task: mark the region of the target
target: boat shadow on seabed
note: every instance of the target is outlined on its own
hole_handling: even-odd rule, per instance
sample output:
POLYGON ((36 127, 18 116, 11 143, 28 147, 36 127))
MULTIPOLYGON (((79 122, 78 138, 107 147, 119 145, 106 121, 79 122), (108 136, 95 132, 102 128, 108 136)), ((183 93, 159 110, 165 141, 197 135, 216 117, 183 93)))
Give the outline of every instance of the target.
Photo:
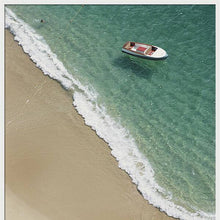
POLYGON ((113 62, 114 65, 119 67, 120 68, 131 70, 136 76, 145 78, 146 79, 150 81, 154 73, 156 73, 158 70, 158 64, 160 67, 160 61, 159 61, 152 63, 152 61, 150 60, 144 60, 139 58, 133 57, 126 55, 122 55, 124 56, 117 57, 113 62))

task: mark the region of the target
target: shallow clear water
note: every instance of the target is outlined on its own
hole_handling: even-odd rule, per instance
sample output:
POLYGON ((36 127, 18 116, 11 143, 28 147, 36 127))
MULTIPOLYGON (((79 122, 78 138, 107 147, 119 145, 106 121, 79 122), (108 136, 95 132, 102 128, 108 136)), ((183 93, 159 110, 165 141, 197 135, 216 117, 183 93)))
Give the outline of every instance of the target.
MULTIPOLYGON (((156 183, 164 189, 160 193, 165 202, 169 200, 192 214, 198 212, 205 218, 209 219, 209 213, 215 213, 215 7, 211 5, 87 5, 83 7, 79 5, 10 5, 9 7, 21 19, 32 27, 46 42, 71 75, 91 91, 95 91, 97 98, 89 101, 96 106, 105 106, 105 114, 121 124, 134 140, 135 145, 150 164, 153 170, 156 183), (166 50, 169 55, 168 59, 161 61, 151 61, 129 56, 121 53, 121 47, 128 40, 152 44, 159 46, 166 50), (42 18, 45 22, 41 23, 42 18)), ((91 124, 96 130, 107 129, 100 127, 93 117, 91 124)), ((111 140, 104 135, 100 135, 107 141, 111 146, 111 140)), ((160 206, 148 195, 149 200, 156 206, 160 206)), ((90 115, 82 111, 82 115, 89 120, 90 115)), ((139 174, 145 176, 146 169, 140 170, 139 174)), ((78 87, 77 92, 83 92, 78 87)), ((142 166, 137 161, 136 166, 142 166)), ((184 215, 179 217, 186 219, 184 215)))

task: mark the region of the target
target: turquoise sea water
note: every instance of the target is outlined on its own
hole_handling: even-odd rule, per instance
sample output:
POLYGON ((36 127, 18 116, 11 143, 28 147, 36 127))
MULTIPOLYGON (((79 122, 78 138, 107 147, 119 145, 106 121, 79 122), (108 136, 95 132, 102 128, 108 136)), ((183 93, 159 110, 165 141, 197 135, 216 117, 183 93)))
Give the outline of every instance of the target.
POLYGON ((14 17, 8 11, 5 16, 10 18, 6 26, 15 34, 22 45, 31 48, 37 40, 42 43, 41 52, 46 53, 48 45, 53 55, 52 64, 38 54, 38 49, 28 49, 28 53, 41 69, 47 68, 45 73, 58 80, 68 89, 73 89, 74 93, 73 97, 75 106, 79 112, 85 118, 85 122, 95 129, 98 135, 106 140, 112 149, 112 153, 119 162, 119 166, 127 171, 146 199, 172 216, 184 219, 214 219, 215 207, 215 6, 211 5, 87 5, 83 7, 79 5, 12 5, 8 6, 18 17, 14 17), (121 47, 128 40, 152 44, 159 46, 166 50, 169 55, 168 59, 161 61, 151 61, 129 56, 121 52, 121 47), (26 35, 33 37, 28 44, 26 35), (132 160, 132 165, 126 162, 128 157, 132 160), (52 74, 55 65, 57 74, 52 74), (25 31, 21 28, 21 24, 26 27, 25 31), (71 77, 64 75, 65 70, 71 77), (113 131, 117 130, 118 137, 113 131), (41 23, 42 18, 45 22, 41 23))

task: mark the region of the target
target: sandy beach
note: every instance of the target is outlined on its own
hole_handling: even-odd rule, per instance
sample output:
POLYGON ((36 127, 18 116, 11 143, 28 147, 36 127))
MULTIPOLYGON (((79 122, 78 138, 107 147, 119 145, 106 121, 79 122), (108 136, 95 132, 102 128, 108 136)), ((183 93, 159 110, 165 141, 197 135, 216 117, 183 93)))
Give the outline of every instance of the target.
POLYGON ((71 220, 79 219, 102 220, 127 220, 131 219, 158 220, 173 219, 148 203, 137 190, 127 173, 120 169, 107 144, 101 139, 96 134, 91 128, 85 125, 82 117, 77 113, 72 104, 72 95, 61 87, 60 84, 46 76, 41 72, 13 39, 12 35, 6 29, 5 34, 5 111, 6 118, 5 127, 5 139, 6 195, 6 220, 32 220, 36 219, 71 220))

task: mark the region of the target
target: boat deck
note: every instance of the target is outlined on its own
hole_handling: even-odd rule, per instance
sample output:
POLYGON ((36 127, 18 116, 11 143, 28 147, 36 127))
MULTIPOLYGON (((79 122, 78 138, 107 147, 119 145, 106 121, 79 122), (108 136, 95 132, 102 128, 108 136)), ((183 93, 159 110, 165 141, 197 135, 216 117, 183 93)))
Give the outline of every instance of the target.
POLYGON ((152 47, 147 45, 143 45, 135 44, 136 45, 132 47, 131 50, 137 52, 143 53, 144 54, 148 54, 151 50, 152 47))
POLYGON ((150 45, 145 44, 135 43, 135 45, 130 44, 133 42, 126 42, 128 43, 124 45, 124 48, 131 51, 141 54, 146 55, 150 55, 154 52, 152 50, 152 46, 150 45))

